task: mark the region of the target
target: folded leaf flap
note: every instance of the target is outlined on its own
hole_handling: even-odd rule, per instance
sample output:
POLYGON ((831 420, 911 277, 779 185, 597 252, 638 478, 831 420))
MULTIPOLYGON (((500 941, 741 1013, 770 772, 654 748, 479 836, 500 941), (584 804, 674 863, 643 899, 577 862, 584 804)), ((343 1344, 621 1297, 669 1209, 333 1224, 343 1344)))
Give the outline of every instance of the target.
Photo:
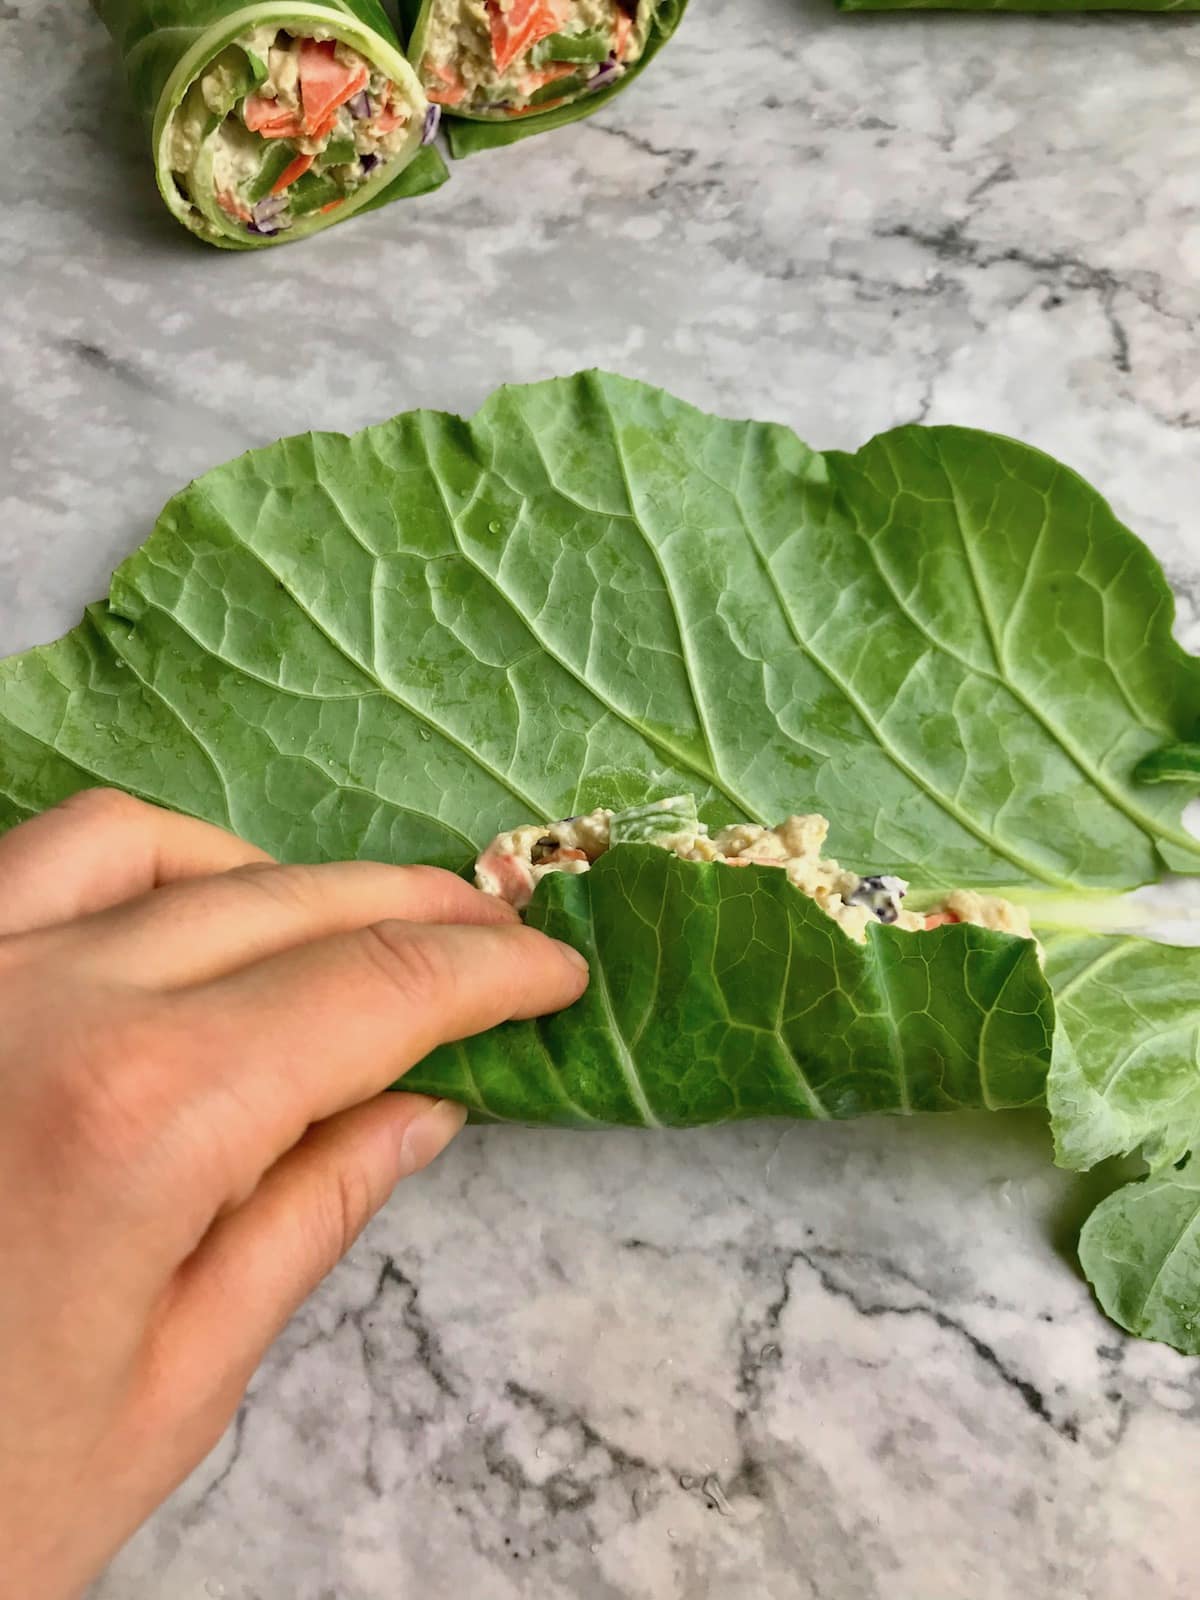
POLYGON ((755 865, 739 870, 685 861, 653 845, 621 845, 604 854, 587 875, 550 875, 540 883, 526 920, 583 951, 592 967, 589 991, 570 1011, 532 1023, 511 1024, 432 1055, 403 1079, 403 1087, 463 1099, 474 1112, 506 1121, 685 1126, 756 1117, 842 1118, 866 1114, 1028 1106, 1043 1102, 1053 1029, 1053 1005, 1032 942, 961 923, 920 934, 872 925, 866 946, 858 945, 777 869, 755 865))

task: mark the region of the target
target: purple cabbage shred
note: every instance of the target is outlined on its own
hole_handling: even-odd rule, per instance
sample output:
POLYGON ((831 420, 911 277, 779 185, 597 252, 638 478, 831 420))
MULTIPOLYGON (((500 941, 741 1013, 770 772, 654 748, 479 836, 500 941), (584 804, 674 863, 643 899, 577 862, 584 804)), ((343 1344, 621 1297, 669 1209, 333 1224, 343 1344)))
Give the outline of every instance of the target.
POLYGON ((349 99, 346 103, 352 117, 360 120, 368 118, 372 115, 372 110, 369 96, 366 90, 362 90, 349 99))
POLYGON ((360 163, 363 173, 371 173, 379 164, 381 159, 377 154, 371 153, 362 155, 360 163))
POLYGON ((421 141, 423 145, 431 144, 436 135, 441 121, 441 108, 439 104, 433 103, 428 106, 425 115, 421 141))

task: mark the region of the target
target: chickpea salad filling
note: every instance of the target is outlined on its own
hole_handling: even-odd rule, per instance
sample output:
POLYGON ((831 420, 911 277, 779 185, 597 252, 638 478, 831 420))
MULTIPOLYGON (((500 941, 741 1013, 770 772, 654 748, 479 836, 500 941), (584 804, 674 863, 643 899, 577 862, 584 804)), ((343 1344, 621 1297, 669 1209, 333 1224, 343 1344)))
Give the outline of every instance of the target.
POLYGON ((752 864, 782 868, 791 884, 810 898, 856 942, 865 942, 867 926, 874 921, 917 932, 960 921, 1029 938, 1033 936, 1027 912, 1002 897, 964 889, 952 891, 936 906, 924 912, 906 910, 903 903, 910 884, 894 875, 861 875, 822 855, 830 824, 818 814, 794 814, 774 827, 734 822, 711 835, 699 818, 693 796, 678 796, 623 810, 597 809, 587 814, 549 823, 531 823, 498 835, 478 857, 475 868, 477 888, 524 910, 542 878, 551 873, 584 874, 606 850, 625 843, 653 844, 684 860, 744 867, 752 864))
POLYGON ((642 57, 654 14, 656 0, 432 0, 420 38, 419 71, 428 98, 460 115, 499 119, 520 117, 552 109, 612 85, 642 57))
POLYGON ((330 31, 307 23, 303 33, 272 23, 250 29, 220 51, 188 89, 165 131, 168 164, 190 222, 267 240, 313 224, 357 197, 366 185, 401 167, 436 131, 440 110, 426 102, 416 79, 399 55, 391 72, 330 31))

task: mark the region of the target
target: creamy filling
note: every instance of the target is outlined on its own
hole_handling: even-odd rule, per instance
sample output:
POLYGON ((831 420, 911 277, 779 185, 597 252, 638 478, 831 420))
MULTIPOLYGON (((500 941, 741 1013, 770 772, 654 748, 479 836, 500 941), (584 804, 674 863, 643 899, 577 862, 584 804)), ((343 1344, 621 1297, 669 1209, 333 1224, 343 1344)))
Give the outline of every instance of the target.
POLYGON ((549 823, 528 824, 498 835, 476 860, 476 884, 483 892, 501 897, 520 910, 527 906, 540 879, 551 873, 585 873, 605 851, 622 843, 651 843, 685 860, 743 867, 752 864, 781 868, 792 885, 810 898, 854 940, 865 943, 867 927, 874 921, 917 932, 949 923, 964 922, 1032 938, 1028 914, 1002 897, 956 889, 932 910, 917 913, 903 907, 909 883, 891 874, 862 875, 821 854, 830 823, 821 815, 794 815, 772 828, 746 823, 731 824, 712 835, 697 817, 693 798, 685 795, 622 811, 600 808, 582 816, 549 823))
MULTIPOLYGON (((218 55, 191 86, 171 121, 168 150, 177 188, 196 213, 204 214, 204 197, 210 194, 221 218, 253 236, 272 238, 314 214, 334 211, 410 144, 414 120, 426 115, 409 92, 345 42, 316 27, 303 35, 270 24, 247 31, 218 55)), ((431 138, 438 112, 435 107, 423 133, 431 138)))
POLYGON ((654 9, 654 0, 434 0, 417 68, 429 99, 461 113, 502 118, 532 114, 597 91, 617 80, 642 56, 654 9))

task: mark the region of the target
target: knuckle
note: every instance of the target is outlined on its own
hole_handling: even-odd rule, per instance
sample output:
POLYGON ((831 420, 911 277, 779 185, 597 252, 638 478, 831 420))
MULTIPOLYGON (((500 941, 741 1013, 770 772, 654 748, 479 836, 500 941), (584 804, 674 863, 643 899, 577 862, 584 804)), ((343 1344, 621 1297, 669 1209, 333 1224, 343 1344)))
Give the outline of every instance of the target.
POLYGON ((370 925, 362 931, 361 944, 364 955, 405 1003, 412 1005, 427 1003, 434 996, 442 1004, 450 999, 456 987, 455 970, 441 943, 422 928, 399 920, 384 920, 370 925))
POLYGON ((141 1165, 163 1137, 173 1117, 181 1078, 181 1058, 187 1050, 186 1039, 154 1004, 112 1020, 91 1019, 87 1036, 66 1041, 54 1094, 64 1146, 77 1155, 101 1160, 107 1165, 141 1165))
POLYGON ((321 904, 322 892, 318 867, 303 865, 279 865, 270 861, 249 862, 231 869, 225 876, 237 883, 246 885, 250 893, 267 896, 274 905, 288 912, 308 913, 321 904))
POLYGON ((141 817, 155 808, 118 789, 102 786, 79 790, 61 801, 55 809, 89 825, 115 821, 120 822, 141 817))
POLYGON ((351 1163, 337 1167, 333 1180, 326 1187, 323 1214, 318 1225, 318 1233, 322 1243, 324 1259, 330 1267, 345 1256, 377 1208, 372 1187, 364 1169, 357 1164, 351 1163))

